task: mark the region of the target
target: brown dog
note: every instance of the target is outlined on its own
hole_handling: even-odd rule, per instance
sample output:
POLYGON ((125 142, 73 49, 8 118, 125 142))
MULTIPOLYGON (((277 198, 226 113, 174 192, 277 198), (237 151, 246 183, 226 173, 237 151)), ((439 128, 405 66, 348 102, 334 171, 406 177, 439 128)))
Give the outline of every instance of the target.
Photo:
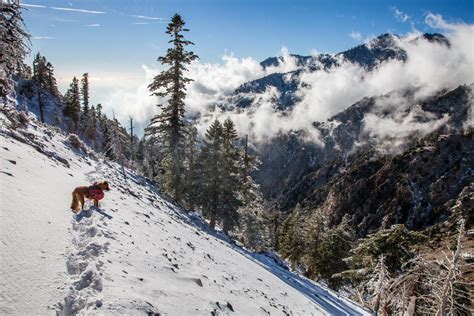
POLYGON ((76 187, 72 193, 72 200, 71 209, 77 212, 84 209, 85 199, 93 200, 95 206, 98 207, 98 202, 103 196, 103 191, 110 191, 109 185, 107 181, 100 181, 102 182, 95 183, 91 186, 84 186, 76 187))

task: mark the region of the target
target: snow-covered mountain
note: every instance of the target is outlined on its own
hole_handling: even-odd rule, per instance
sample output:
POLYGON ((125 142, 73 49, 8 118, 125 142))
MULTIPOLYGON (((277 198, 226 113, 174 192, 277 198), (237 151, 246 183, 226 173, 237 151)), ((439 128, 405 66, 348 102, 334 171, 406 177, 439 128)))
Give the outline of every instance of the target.
POLYGON ((28 120, 13 109, 4 107, 0 116, 2 127, 0 134, 1 151, 0 176, 0 241, 0 314, 34 315, 47 314, 179 315, 319 315, 323 314, 344 315, 364 315, 369 313, 321 285, 288 271, 287 267, 276 256, 251 253, 230 241, 218 232, 208 232, 201 218, 174 205, 145 179, 128 170, 124 171, 116 164, 102 159, 87 147, 76 149, 59 129, 38 123, 31 114, 28 120), (90 206, 78 215, 72 213, 69 207, 73 188, 103 179, 109 180, 111 188, 98 209, 90 206))
MULTIPOLYGON (((360 66, 368 71, 372 70, 381 63, 393 60, 398 60, 405 61, 407 58, 407 54, 397 41, 401 38, 398 35, 386 33, 379 36, 371 40, 364 44, 356 46, 350 49, 333 55, 327 54, 319 54, 307 56, 296 55, 294 54, 288 56, 295 62, 296 69, 288 72, 277 72, 243 84, 235 90, 231 100, 238 107, 247 107, 251 106, 254 99, 254 94, 262 93, 269 87, 275 87, 279 94, 279 98, 276 101, 275 108, 282 110, 290 108, 300 100, 297 92, 301 87, 300 76, 302 72, 307 72, 326 71, 331 68, 340 66, 342 61, 349 62, 360 66)), ((431 42, 436 42, 448 46, 450 45, 448 39, 441 34, 424 33, 412 40, 413 41, 425 40, 431 42)), ((285 61, 283 57, 270 57, 261 62, 261 65, 264 69, 281 66, 285 61)))

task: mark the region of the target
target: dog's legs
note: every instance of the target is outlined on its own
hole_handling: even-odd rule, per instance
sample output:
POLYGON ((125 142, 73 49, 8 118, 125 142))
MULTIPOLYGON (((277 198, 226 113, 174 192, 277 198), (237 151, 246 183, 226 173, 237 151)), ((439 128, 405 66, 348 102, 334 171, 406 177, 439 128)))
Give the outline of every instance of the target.
POLYGON ((79 198, 81 206, 81 210, 84 210, 85 202, 84 195, 81 194, 79 198))
POLYGON ((76 213, 78 210, 78 200, 75 192, 72 193, 72 198, 71 209, 75 211, 76 213))
POLYGON ((94 200, 94 206, 98 208, 99 206, 99 201, 94 199, 93 202, 94 200))
POLYGON ((75 210, 75 195, 73 191, 72 196, 72 200, 70 208, 73 210, 75 210))

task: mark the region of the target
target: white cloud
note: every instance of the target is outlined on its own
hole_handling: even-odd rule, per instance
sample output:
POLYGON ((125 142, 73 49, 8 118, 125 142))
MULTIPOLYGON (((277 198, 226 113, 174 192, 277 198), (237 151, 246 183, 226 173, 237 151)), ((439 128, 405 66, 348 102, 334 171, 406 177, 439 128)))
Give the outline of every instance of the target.
POLYGON ((106 14, 106 12, 100 11, 90 10, 73 8, 55 7, 49 7, 50 9, 62 11, 67 11, 83 13, 94 14, 106 14))
POLYGON ((46 36, 35 36, 31 37, 31 39, 36 40, 45 40, 54 39, 54 37, 46 36))
POLYGON ((88 24, 84 26, 91 27, 100 27, 100 24, 88 24))
POLYGON ((438 119, 431 114, 422 110, 420 106, 416 106, 407 113, 403 111, 396 111, 390 116, 382 116, 370 113, 364 117, 364 130, 376 144, 376 148, 383 154, 392 154, 399 153, 406 143, 408 139, 414 136, 421 137, 436 130, 447 123, 449 117, 447 115, 438 119), (420 118, 425 120, 420 122, 420 118))
POLYGON ((37 8, 47 8, 55 10, 64 11, 76 12, 92 14, 106 14, 106 12, 93 10, 89 10, 76 8, 54 7, 50 7, 42 5, 33 4, 21 3, 20 5, 24 7, 37 8))
POLYGON ((440 14, 436 14, 429 12, 428 12, 425 18, 425 23, 429 26, 434 29, 449 31, 455 30, 464 25, 462 24, 458 24, 450 23, 446 22, 440 14))
POLYGON ((361 33, 356 31, 352 31, 349 35, 351 38, 357 41, 360 41, 362 37, 361 33))
POLYGON ((396 7, 391 7, 392 12, 393 11, 395 19, 400 22, 406 22, 411 18, 407 14, 403 12, 396 7))
POLYGON ((29 4, 25 3, 21 3, 20 5, 26 7, 41 8, 47 8, 47 7, 43 5, 29 4))
POLYGON ((155 20, 160 20, 165 21, 168 19, 161 17, 156 17, 140 15, 131 15, 131 17, 140 18, 140 19, 155 20))

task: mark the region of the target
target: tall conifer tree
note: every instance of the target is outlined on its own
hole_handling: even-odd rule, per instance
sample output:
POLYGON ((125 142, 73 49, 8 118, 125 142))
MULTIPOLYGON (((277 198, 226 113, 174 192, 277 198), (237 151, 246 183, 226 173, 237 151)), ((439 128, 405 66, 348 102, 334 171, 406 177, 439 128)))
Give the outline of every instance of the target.
POLYGON ((47 83, 48 75, 47 62, 45 57, 37 53, 34 59, 33 64, 33 68, 34 72, 33 75, 33 79, 36 84, 36 90, 38 102, 40 113, 40 118, 41 122, 45 122, 45 91, 49 88, 47 83))
POLYGON ((89 108, 89 84, 88 73, 84 73, 81 79, 81 92, 83 108, 84 117, 86 117, 88 116, 89 108))
POLYGON ((71 123, 70 130, 77 131, 79 125, 80 113, 81 108, 80 101, 79 83, 78 78, 74 77, 70 86, 68 90, 65 95, 65 106, 63 112, 65 116, 71 118, 71 123))
POLYGON ((221 124, 218 120, 215 120, 206 132, 206 138, 204 141, 204 145, 201 150, 197 164, 201 180, 200 182, 199 201, 198 203, 202 209, 204 216, 210 220, 209 227, 214 230, 217 220, 221 218, 220 213, 223 200, 221 186, 224 175, 223 174, 223 165, 221 157, 222 149, 222 141, 223 128, 221 124))
POLYGON ((221 186, 223 200, 222 207, 220 210, 223 223, 223 230, 226 234, 238 224, 238 209, 241 205, 241 200, 239 195, 242 183, 241 182, 241 157, 239 148, 237 147, 238 135, 235 129, 234 124, 230 118, 228 118, 223 122, 222 145, 222 156, 221 154, 223 178, 221 186))
POLYGON ((58 86, 57 88, 57 83, 56 79, 54 75, 54 69, 53 65, 49 62, 46 63, 47 75, 47 80, 46 78, 47 83, 47 87, 49 91, 52 95, 57 96, 59 95, 58 86))
POLYGON ((22 10, 19 1, 2 1, 0 8, 0 41, 1 45, 0 62, 0 97, 6 97, 13 89, 14 83, 12 79, 12 76, 20 71, 24 68, 23 60, 29 51, 28 43, 29 35, 25 30, 22 14, 22 10))
POLYGON ((170 35, 172 47, 168 49, 166 55, 158 58, 158 61, 169 68, 157 75, 149 86, 149 89, 152 93, 160 98, 166 98, 165 102, 159 105, 162 109, 161 113, 155 116, 151 121, 146 130, 147 135, 155 139, 160 149, 161 158, 161 165, 165 169, 165 173, 159 179, 165 191, 172 195, 179 203, 182 200, 184 187, 184 163, 185 123, 184 118, 185 108, 186 84, 193 80, 189 78, 185 77, 184 73, 191 62, 198 58, 194 53, 186 50, 186 46, 194 44, 185 39, 182 33, 190 30, 184 28, 185 23, 179 15, 175 14, 168 25, 166 33, 170 35))

